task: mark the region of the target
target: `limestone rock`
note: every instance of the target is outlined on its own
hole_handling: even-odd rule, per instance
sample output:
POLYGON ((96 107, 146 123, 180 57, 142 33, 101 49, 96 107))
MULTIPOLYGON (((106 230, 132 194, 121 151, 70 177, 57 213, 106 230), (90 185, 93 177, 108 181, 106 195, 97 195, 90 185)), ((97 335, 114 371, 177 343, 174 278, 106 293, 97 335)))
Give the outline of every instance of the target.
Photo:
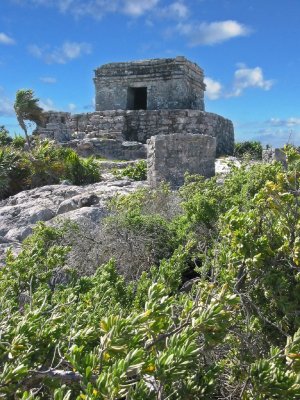
POLYGON ((21 192, 14 196, 0 202, 0 266, 3 262, 7 248, 12 247, 15 252, 19 251, 20 244, 32 231, 37 222, 42 221, 48 224, 55 224, 59 221, 69 219, 72 221, 82 223, 86 225, 98 223, 108 214, 107 201, 118 193, 122 194, 126 194, 146 185, 146 182, 132 182, 128 180, 113 181, 101 182, 84 186, 79 186, 62 184, 58 185, 50 185, 21 192))
POLYGON ((78 195, 73 197, 62 202, 59 206, 57 211, 57 215, 65 213, 72 210, 78 209, 82 207, 89 207, 98 203, 99 202, 99 198, 93 193, 86 193, 88 194, 78 195))

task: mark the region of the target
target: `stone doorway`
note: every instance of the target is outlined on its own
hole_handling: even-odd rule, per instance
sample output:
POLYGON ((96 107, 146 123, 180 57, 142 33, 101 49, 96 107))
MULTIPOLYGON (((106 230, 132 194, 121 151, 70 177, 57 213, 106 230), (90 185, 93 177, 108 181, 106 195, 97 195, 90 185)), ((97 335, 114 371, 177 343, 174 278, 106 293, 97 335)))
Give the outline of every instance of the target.
POLYGON ((127 109, 132 110, 147 110, 147 87, 141 87, 133 88, 135 87, 130 87, 128 88, 127 99, 127 109))

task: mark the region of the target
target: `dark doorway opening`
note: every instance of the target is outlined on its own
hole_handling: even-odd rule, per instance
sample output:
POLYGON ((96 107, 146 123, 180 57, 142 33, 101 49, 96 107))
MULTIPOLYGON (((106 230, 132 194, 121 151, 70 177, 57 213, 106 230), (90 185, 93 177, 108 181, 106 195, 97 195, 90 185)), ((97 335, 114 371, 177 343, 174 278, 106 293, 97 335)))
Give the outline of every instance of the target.
POLYGON ((136 110, 146 110, 147 108, 147 87, 142 87, 134 88, 130 87, 129 89, 128 87, 127 104, 127 109, 136 110))

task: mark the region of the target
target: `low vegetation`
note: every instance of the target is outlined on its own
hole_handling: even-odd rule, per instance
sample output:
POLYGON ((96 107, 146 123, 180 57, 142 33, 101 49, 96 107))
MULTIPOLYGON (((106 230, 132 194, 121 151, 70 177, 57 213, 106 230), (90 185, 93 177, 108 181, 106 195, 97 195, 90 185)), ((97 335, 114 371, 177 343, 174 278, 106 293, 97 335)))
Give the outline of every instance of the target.
POLYGON ((243 142, 239 142, 235 143, 234 154, 236 157, 241 158, 245 158, 260 160, 262 159, 262 151, 263 149, 261 143, 258 141, 245 141, 243 142))
POLYGON ((135 181, 142 181, 147 179, 147 162, 144 160, 139 160, 139 161, 134 164, 135 165, 130 165, 126 167, 121 170, 116 170, 115 169, 114 174, 118 179, 125 177, 129 178, 135 181))
POLYGON ((0 147, 6 146, 7 145, 11 145, 15 148, 18 148, 23 149, 25 145, 26 141, 21 135, 15 135, 14 139, 10 136, 9 131, 4 127, 6 126, 0 126, 0 147))
MULTIPOLYGON (((292 148, 288 148, 288 170, 277 164, 257 164, 233 169, 221 186, 215 178, 205 180, 197 176, 187 176, 185 184, 176 196, 165 185, 153 192, 147 189, 114 199, 111 204, 112 215, 99 227, 97 235, 88 238, 78 226, 77 242, 69 227, 54 228, 39 224, 32 236, 26 240, 18 257, 8 253, 6 265, 0 272, 0 397, 7 399, 53 399, 57 400, 136 399, 247 399, 251 400, 282 399, 292 400, 300 398, 300 218, 300 155, 292 148), (97 253, 87 276, 77 265, 97 253), (85 246, 84 251, 78 251, 78 242, 85 246)), ((13 164, 15 155, 11 154, 13 164)))
POLYGON ((4 131, 4 135, 0 136, 0 200, 21 191, 49 184, 57 184, 64 179, 76 185, 80 185, 97 182, 101 179, 98 164, 92 157, 86 159, 80 158, 74 150, 57 146, 49 141, 37 142, 31 146, 30 152, 24 149, 24 139, 18 136, 11 140, 6 140, 6 136, 4 131))

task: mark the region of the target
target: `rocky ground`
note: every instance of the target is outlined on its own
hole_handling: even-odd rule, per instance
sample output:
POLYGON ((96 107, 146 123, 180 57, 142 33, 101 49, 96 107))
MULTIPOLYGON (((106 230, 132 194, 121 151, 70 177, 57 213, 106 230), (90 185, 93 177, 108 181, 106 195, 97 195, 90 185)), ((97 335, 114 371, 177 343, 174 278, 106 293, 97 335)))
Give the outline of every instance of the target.
POLYGON ((103 217, 107 215, 107 201, 117 194, 126 194, 146 185, 146 182, 134 182, 127 180, 112 181, 108 180, 99 183, 83 186, 78 186, 62 184, 58 185, 51 185, 21 192, 1 202, 0 203, 0 264, 4 259, 6 250, 11 246, 16 252, 20 247, 20 243, 31 233, 33 228, 38 221, 58 221, 58 219, 69 219, 73 221, 84 223, 84 220, 89 220, 95 223, 99 222, 103 217))
MULTIPOLYGON (((33 228, 37 222, 41 221, 52 223, 62 219, 68 219, 75 222, 82 223, 98 223, 103 218, 108 215, 108 200, 117 194, 126 194, 134 191, 138 188, 147 186, 147 182, 134 182, 127 179, 121 180, 116 180, 110 171, 112 167, 122 168, 129 163, 117 163, 107 162, 102 165, 106 172, 102 173, 103 181, 98 183, 84 186, 77 186, 66 184, 50 185, 21 192, 14 196, 0 202, 0 265, 4 261, 6 250, 11 246, 16 253, 19 250, 21 242, 31 233, 33 228)), ((225 174, 229 171, 231 162, 238 163, 235 159, 220 159, 216 161, 216 173, 225 174)))

